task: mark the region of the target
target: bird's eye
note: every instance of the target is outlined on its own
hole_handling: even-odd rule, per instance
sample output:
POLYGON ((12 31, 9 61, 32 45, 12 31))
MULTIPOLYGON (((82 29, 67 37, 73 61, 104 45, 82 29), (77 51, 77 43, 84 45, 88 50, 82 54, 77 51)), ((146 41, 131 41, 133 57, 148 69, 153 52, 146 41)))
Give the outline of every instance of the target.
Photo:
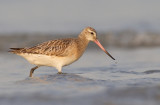
POLYGON ((95 35, 93 34, 95 33, 91 32, 92 35, 95 35))

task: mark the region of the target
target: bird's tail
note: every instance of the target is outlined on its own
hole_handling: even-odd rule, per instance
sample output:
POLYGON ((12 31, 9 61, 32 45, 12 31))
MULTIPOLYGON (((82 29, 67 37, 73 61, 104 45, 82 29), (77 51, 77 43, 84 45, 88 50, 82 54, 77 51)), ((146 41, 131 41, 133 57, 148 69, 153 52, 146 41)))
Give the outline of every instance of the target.
POLYGON ((16 53, 14 54, 20 53, 21 50, 25 48, 9 48, 12 49, 7 52, 16 53))

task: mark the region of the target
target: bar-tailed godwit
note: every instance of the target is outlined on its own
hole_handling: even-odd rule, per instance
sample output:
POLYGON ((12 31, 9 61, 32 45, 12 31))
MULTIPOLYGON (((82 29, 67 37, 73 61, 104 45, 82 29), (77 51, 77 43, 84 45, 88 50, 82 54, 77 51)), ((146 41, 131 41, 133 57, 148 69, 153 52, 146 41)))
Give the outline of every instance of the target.
POLYGON ((11 48, 12 50, 8 52, 11 52, 18 55, 23 57, 27 60, 32 64, 36 65, 35 67, 30 70, 30 75, 29 75, 31 78, 34 71, 34 70, 41 66, 48 66, 55 67, 58 71, 59 74, 63 74, 61 70, 63 66, 66 66, 74 62, 80 58, 84 52, 89 42, 92 41, 96 43, 104 52, 114 60, 115 60, 104 48, 100 43, 97 38, 97 34, 95 30, 96 29, 90 28, 92 27, 87 27, 81 32, 77 38, 70 38, 55 40, 44 42, 33 47, 27 48, 11 48))

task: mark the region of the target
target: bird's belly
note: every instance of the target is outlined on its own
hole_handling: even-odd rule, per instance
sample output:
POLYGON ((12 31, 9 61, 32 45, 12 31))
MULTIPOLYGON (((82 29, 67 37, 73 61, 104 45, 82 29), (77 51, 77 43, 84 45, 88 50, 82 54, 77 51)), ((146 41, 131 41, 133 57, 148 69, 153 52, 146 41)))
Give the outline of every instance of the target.
POLYGON ((76 60, 77 60, 75 55, 63 57, 51 56, 39 54, 21 54, 20 56, 24 57, 26 59, 32 64, 38 65, 41 66, 50 66, 55 67, 60 66, 64 66, 68 65, 72 63, 76 60))

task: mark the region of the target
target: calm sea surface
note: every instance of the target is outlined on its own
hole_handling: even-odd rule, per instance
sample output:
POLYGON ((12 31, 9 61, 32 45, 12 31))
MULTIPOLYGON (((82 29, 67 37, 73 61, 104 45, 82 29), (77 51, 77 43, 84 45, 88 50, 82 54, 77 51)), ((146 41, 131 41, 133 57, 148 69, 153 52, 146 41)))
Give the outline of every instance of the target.
POLYGON ((12 54, 6 53, 8 54, 2 53, 0 55, 0 104, 3 105, 52 105, 76 105, 74 104, 81 105, 160 105, 160 48, 141 48, 132 50, 111 48, 107 50, 118 60, 114 61, 112 60, 99 49, 95 50, 87 50, 81 58, 76 62, 68 66, 63 68, 63 72, 67 74, 58 75, 56 68, 46 67, 42 67, 36 70, 32 79, 28 77, 30 69, 34 66, 30 64, 27 61, 20 57, 12 54))

